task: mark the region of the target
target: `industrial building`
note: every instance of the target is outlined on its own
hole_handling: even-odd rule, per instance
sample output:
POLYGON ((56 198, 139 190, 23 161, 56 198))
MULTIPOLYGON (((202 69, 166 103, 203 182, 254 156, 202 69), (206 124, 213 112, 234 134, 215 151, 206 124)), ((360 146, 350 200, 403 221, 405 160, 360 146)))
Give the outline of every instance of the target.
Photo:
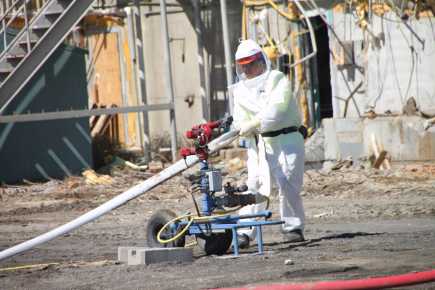
POLYGON ((183 132, 197 122, 218 119, 231 110, 231 97, 226 87, 235 81, 233 54, 240 38, 254 38, 265 48, 275 67, 287 73, 292 82, 299 101, 304 123, 313 133, 322 126, 325 140, 320 155, 310 161, 336 160, 350 157, 356 161, 385 150, 390 161, 422 161, 435 159, 433 119, 435 115, 435 94, 433 66, 435 62, 433 1, 407 3, 406 7, 392 1, 351 1, 344 2, 322 1, 293 2, 285 1, 125 1, 88 1, 38 0, 27 2, 7 0, 2 2, 2 28, 0 64, 0 164, 0 181, 15 182, 25 179, 40 180, 78 174, 87 168, 99 167, 107 146, 141 153, 147 163, 152 157, 151 151, 171 152, 172 159, 178 158, 177 149, 183 141, 183 132))

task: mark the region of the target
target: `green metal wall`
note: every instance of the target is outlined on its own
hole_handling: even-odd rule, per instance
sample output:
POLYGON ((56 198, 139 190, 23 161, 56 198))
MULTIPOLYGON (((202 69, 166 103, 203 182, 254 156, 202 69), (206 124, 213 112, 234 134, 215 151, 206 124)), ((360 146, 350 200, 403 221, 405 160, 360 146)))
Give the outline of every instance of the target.
MULTIPOLYGON (((23 180, 43 180, 49 178, 62 178, 68 175, 78 174, 84 169, 92 166, 92 148, 89 125, 89 117, 77 119, 70 119, 17 123, 0 124, 0 182, 11 183, 19 182, 23 180)), ((85 51, 80 49, 62 45, 53 54, 12 102, 8 106, 4 115, 15 113, 37 113, 60 110, 83 109, 88 109, 88 100, 85 58, 85 51)))

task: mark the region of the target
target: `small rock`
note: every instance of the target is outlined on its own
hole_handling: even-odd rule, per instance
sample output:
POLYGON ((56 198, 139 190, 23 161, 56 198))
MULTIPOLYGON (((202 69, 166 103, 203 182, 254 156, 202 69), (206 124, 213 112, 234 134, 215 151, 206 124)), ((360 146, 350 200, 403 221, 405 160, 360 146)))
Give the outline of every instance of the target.
POLYGON ((285 265, 293 265, 294 263, 294 261, 290 259, 286 259, 284 262, 285 265))

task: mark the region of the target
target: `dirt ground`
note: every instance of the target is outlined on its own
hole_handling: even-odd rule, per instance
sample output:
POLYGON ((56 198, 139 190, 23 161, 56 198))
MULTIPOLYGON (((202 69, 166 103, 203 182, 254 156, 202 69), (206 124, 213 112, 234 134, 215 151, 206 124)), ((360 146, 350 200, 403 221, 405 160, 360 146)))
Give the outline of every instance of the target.
MULTIPOLYGON (((150 215, 158 208, 169 208, 180 214, 193 210, 192 202, 183 177, 178 176, 101 218, 69 234, 17 256, 0 262, 0 289, 196 289, 278 283, 371 277, 435 269, 435 166, 431 164, 394 165, 393 170, 385 171, 370 169, 340 168, 325 170, 310 169, 306 171, 303 196, 307 219, 304 242, 288 244, 282 242, 278 226, 269 227, 264 231, 265 255, 257 255, 255 245, 243 251, 240 257, 234 259, 231 254, 220 256, 204 256, 196 247, 194 251, 195 259, 193 263, 168 263, 145 266, 129 266, 117 262, 117 247, 122 246, 145 246, 145 224, 150 215), (30 269, 6 269, 11 267, 44 264, 30 269)), ((72 177, 63 181, 0 187, 0 250, 41 234, 86 212, 150 176, 150 173, 118 168, 112 172, 113 185, 87 185, 83 177, 72 177)), ((435 289, 435 283, 412 286, 405 289, 435 289)), ((277 212, 277 198, 273 198, 271 205, 275 218, 279 218, 277 212)))

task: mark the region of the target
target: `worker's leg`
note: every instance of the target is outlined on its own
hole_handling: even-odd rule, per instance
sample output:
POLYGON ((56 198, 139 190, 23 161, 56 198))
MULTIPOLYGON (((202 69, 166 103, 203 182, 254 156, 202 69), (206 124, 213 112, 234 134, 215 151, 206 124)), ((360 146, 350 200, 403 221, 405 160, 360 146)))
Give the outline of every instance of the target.
POLYGON ((280 144, 279 147, 279 154, 267 155, 271 170, 279 189, 280 212, 281 218, 285 223, 282 225, 283 232, 288 232, 300 229, 299 230, 303 231, 305 217, 302 199, 300 195, 303 183, 304 165, 304 148, 298 144, 280 144))
MULTIPOLYGON (((251 148, 248 151, 248 159, 247 163, 248 171, 248 181, 247 179, 248 193, 259 193, 268 197, 270 196, 271 188, 271 180, 269 167, 265 158, 259 158, 259 155, 255 149, 251 148)), ((251 205, 246 206, 239 210, 239 215, 256 214, 261 211, 266 209, 266 202, 263 203, 251 205)), ((251 240, 255 239, 256 235, 255 228, 240 228, 238 231, 239 234, 246 234, 251 240)), ((260 149, 260 154, 264 154, 262 155, 265 156, 264 150, 264 146, 259 145, 260 149)), ((253 221, 256 219, 243 219, 242 222, 245 221, 246 222, 253 221)))

